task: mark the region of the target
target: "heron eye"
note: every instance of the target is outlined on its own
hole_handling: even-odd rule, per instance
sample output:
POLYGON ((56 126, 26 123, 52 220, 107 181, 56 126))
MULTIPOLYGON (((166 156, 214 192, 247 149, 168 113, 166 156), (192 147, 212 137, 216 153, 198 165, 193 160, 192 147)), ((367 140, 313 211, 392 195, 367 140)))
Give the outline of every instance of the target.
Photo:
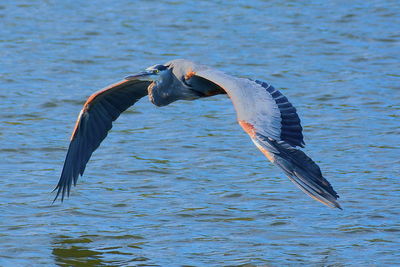
POLYGON ((158 74, 159 72, 158 68, 157 70, 156 68, 154 71, 155 74, 158 74))

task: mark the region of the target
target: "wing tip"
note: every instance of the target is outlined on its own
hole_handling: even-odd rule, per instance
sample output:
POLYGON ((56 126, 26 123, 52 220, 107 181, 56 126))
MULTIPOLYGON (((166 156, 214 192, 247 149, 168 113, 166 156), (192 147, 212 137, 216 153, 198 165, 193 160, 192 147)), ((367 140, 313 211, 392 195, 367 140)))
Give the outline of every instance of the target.
POLYGON ((61 196, 61 197, 60 201, 63 202, 66 196, 68 199, 70 195, 70 192, 71 186, 65 185, 58 185, 51 191, 53 192, 57 190, 56 196, 54 198, 52 202, 53 205, 57 199, 61 196))
MULTIPOLYGON (((51 191, 53 192, 57 190, 56 196, 54 198, 52 202, 52 206, 53 205, 60 195, 60 194, 62 190, 62 186, 58 185, 51 191)), ((64 198, 64 194, 61 194, 61 202, 63 202, 64 198)))
POLYGON ((336 194, 334 195, 330 193, 326 192, 323 194, 319 193, 314 190, 309 186, 302 182, 300 178, 296 176, 294 178, 293 176, 286 173, 286 174, 291 181, 302 191, 313 199, 331 208, 336 208, 342 210, 344 210, 343 209, 337 200, 340 197, 336 194))
POLYGON ((344 209, 340 205, 337 200, 338 196, 330 195, 329 196, 335 199, 327 199, 326 197, 318 195, 312 195, 308 193, 306 194, 308 194, 313 198, 325 205, 331 208, 336 208, 342 210, 344 209))
POLYGON ((265 137, 263 135, 257 134, 257 138, 253 140, 256 145, 270 160, 274 164, 281 168, 291 181, 305 193, 315 200, 316 200, 331 208, 336 208, 343 210, 337 200, 339 196, 330 183, 323 177, 318 165, 302 151, 294 148, 285 142, 280 143, 265 137), (269 153, 264 153, 265 150, 269 153))
POLYGON ((321 202, 324 204, 332 208, 336 208, 340 210, 344 210, 343 209, 340 204, 336 201, 331 201, 327 202, 321 202))

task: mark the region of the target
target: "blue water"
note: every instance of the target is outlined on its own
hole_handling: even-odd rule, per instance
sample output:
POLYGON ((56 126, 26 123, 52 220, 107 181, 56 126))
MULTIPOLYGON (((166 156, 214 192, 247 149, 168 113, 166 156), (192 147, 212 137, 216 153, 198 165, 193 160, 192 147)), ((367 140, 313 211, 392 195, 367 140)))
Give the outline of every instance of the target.
POLYGON ((0 6, 0 193, 0 266, 224 266, 288 266, 392 266, 400 264, 400 161, 399 157, 400 125, 400 6, 398 1, 156 1, 1 1, 0 6), (185 58, 206 64, 234 75, 267 81, 283 92, 297 108, 302 120, 306 145, 305 152, 315 160, 339 194, 343 211, 328 208, 308 197, 299 190, 257 150, 236 122, 234 109, 226 95, 190 102, 180 101, 159 109, 144 99, 121 116, 107 138, 93 155, 85 174, 66 202, 51 204, 54 195, 51 191, 58 181, 72 129, 83 102, 93 92, 153 64, 165 62, 175 58, 185 58))

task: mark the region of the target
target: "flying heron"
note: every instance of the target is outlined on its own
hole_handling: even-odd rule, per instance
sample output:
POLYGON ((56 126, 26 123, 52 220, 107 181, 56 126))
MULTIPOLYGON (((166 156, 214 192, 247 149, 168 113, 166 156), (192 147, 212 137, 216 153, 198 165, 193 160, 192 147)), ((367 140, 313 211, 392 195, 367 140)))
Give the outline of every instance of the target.
POLYGON ((154 65, 139 73, 128 77, 93 94, 87 99, 79 115, 71 137, 69 146, 60 179, 55 189, 57 192, 55 201, 61 193, 61 201, 65 194, 69 195, 72 182, 76 184, 79 175, 83 175, 86 165, 92 154, 98 147, 112 127, 112 122, 116 120, 120 114, 144 96, 148 95, 151 102, 157 106, 164 106, 178 100, 193 100, 220 94, 227 94, 233 103, 237 114, 238 123, 249 136, 260 151, 275 165, 281 168, 291 181, 312 198, 328 206, 342 209, 337 201, 339 196, 328 181, 323 177, 318 165, 302 151, 297 147, 304 147, 303 135, 299 117, 294 107, 282 93, 270 85, 261 81, 234 77, 220 71, 182 59, 176 59, 163 64, 154 65))

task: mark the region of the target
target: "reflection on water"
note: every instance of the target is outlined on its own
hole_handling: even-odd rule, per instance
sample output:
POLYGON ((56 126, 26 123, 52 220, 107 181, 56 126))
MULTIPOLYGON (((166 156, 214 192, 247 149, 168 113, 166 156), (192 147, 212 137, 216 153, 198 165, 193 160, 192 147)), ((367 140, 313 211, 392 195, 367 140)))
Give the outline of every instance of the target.
POLYGON ((52 253, 55 258, 55 263, 61 266, 107 266, 107 264, 101 261, 100 257, 103 253, 93 251, 81 246, 77 245, 68 245, 66 248, 54 247, 52 253))
POLYGON ((333 1, 200 1, 195 5, 182 1, 101 1, 35 1, 27 2, 3 1, 0 5, 0 52, 1 56, 0 83, 0 266, 142 266, 280 266, 284 265, 339 266, 394 266, 399 264, 400 230, 399 190, 399 130, 400 106, 399 35, 396 31, 400 13, 398 1, 352 2, 344 4, 333 1), (226 95, 191 102, 180 101, 163 108, 154 107, 145 97, 120 117, 107 138, 93 155, 85 174, 67 201, 50 205, 55 195, 50 193, 58 180, 74 122, 86 97, 96 90, 153 64, 165 62, 180 57, 203 62, 238 76, 265 80, 282 90, 298 109, 304 128, 306 151, 320 166, 325 175, 339 193, 343 211, 331 210, 308 198, 263 157, 236 123, 234 109, 226 95))
POLYGON ((76 238, 61 235, 54 238, 51 245, 55 263, 60 266, 127 266, 133 264, 143 266, 151 266, 145 263, 150 259, 139 255, 141 254, 128 252, 125 250, 141 250, 141 245, 145 242, 137 242, 138 240, 142 240, 143 238, 139 236, 133 236, 129 235, 110 237, 103 237, 95 235, 86 235, 76 238), (124 247, 120 246, 104 246, 106 240, 113 240, 115 239, 128 244, 124 247), (96 249, 91 249, 91 243, 97 243, 96 249))

